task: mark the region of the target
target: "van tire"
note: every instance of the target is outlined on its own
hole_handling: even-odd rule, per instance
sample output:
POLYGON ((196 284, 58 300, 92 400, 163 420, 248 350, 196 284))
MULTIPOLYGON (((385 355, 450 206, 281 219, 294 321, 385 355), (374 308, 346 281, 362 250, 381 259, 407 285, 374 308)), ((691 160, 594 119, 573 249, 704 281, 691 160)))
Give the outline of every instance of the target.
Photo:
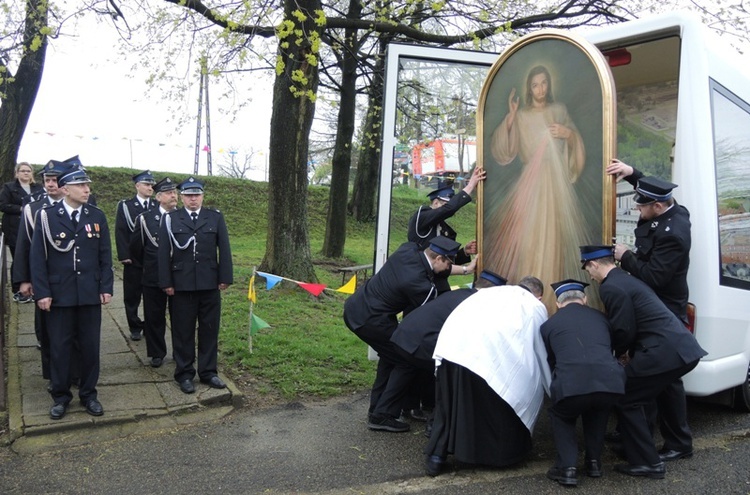
POLYGON ((747 375, 744 383, 734 388, 734 405, 735 409, 745 412, 750 412, 750 366, 749 364, 747 375))

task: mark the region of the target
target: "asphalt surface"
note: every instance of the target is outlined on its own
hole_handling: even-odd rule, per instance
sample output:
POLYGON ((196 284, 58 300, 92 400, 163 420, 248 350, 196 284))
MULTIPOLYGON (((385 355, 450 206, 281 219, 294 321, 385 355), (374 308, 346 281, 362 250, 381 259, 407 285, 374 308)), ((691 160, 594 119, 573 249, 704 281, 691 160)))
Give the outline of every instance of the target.
MULTIPOLYGON (((81 493, 151 494, 156 493, 304 494, 407 494, 468 495, 501 493, 516 494, 552 494, 568 490, 545 478, 555 453, 546 412, 542 412, 534 432, 534 450, 524 463, 505 469, 449 464, 445 472, 434 478, 425 475, 423 449, 426 443, 423 423, 412 422, 412 432, 397 434, 367 430, 367 391, 322 402, 291 403, 266 409, 242 407, 231 388, 221 400, 205 396, 217 391, 201 390, 184 405, 171 407, 166 404, 172 393, 181 394, 171 379, 172 361, 153 371, 145 361, 145 342, 130 342, 117 323, 120 338, 128 349, 114 354, 130 353, 138 360, 106 358, 109 363, 127 362, 103 372, 100 394, 106 415, 96 419, 76 410, 67 423, 43 420, 49 406, 49 398, 27 399, 26 395, 36 395, 45 382, 29 375, 32 365, 16 364, 19 376, 15 408, 20 410, 21 429, 13 429, 14 442, 0 448, 0 494, 81 493), (159 407, 117 407, 116 392, 134 388, 133 397, 150 386, 164 391, 159 407), (130 367, 139 370, 135 376, 124 372, 130 367)), ((694 435, 695 456, 668 464, 665 480, 635 479, 613 472, 612 466, 620 460, 608 449, 603 460, 605 473, 601 479, 581 478, 576 493, 594 494, 749 494, 750 486, 750 415, 722 406, 690 400, 687 408, 694 435)), ((34 355, 33 343, 21 345, 16 353, 34 355)), ((32 309, 30 305, 16 305, 11 309, 21 315, 32 309)), ((117 316, 117 302, 106 311, 117 316)), ((124 321, 124 315, 111 317, 113 322, 124 321)), ((10 442, 12 435, 5 433, 0 439, 10 442)), ((19 332, 18 343, 27 341, 19 332)))

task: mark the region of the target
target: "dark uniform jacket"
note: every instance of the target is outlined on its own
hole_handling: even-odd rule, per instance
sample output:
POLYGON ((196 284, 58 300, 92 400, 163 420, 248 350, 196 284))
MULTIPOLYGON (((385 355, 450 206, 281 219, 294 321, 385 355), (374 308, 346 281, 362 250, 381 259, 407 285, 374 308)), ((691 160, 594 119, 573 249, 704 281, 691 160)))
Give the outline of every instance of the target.
POLYGON ((346 300, 344 308, 344 318, 347 325, 351 330, 356 330, 366 325, 392 327, 397 324, 396 316, 403 311, 408 311, 418 307, 435 297, 434 274, 424 253, 416 243, 408 242, 401 245, 388 259, 381 269, 358 290, 346 300))
POLYGON ((159 233, 158 263, 159 283, 160 288, 173 287, 175 291, 192 291, 218 289, 219 284, 233 284, 233 266, 228 232, 223 215, 218 210, 202 207, 195 224, 184 207, 167 214, 163 220, 159 233))
POLYGON ((135 263, 143 267, 143 272, 142 285, 152 287, 159 287, 158 254, 158 247, 160 226, 163 216, 158 206, 142 213, 136 218, 135 225, 135 229, 131 237, 130 244, 130 258, 135 263))
POLYGON ((30 194, 25 191, 17 179, 4 185, 0 191, 0 209, 3 213, 2 222, 2 231, 5 236, 5 244, 11 246, 15 246, 20 222, 21 208, 44 189, 40 184, 30 184, 30 194))
POLYGON ((392 342, 418 359, 427 360, 432 360, 439 333, 448 317, 457 306, 471 295, 475 293, 476 289, 463 288, 447 292, 409 313, 400 323, 391 337, 392 342))
MULTIPOLYGON (((431 240, 438 235, 442 235, 456 241, 457 232, 444 221, 451 217, 462 207, 471 202, 471 196, 462 190, 456 194, 445 204, 438 208, 433 209, 429 206, 420 206, 419 210, 411 217, 408 228, 407 237, 408 241, 417 243, 421 249, 427 248, 431 240)), ((456 258, 456 264, 465 264, 472 260, 461 249, 456 258)))
POLYGON ((89 204, 82 205, 78 226, 74 228, 73 224, 63 205, 57 204, 53 207, 39 210, 32 240, 30 256, 30 264, 33 268, 31 275, 35 300, 51 297, 53 306, 64 307, 101 304, 100 294, 113 294, 113 273, 110 235, 106 218, 103 212, 96 207, 89 204))
POLYGON ((625 369, 619 364, 612 353, 609 322, 604 314, 590 307, 575 303, 570 303, 560 309, 541 326, 541 332, 545 345, 552 377, 550 389, 550 396, 554 403, 569 397, 600 392, 624 394, 626 376, 625 369))
POLYGON ((605 306, 613 331, 612 345, 618 357, 629 350, 631 358, 626 369, 628 376, 648 376, 662 373, 676 369, 699 359, 707 354, 699 345, 694 337, 679 320, 644 282, 618 268, 611 270, 600 286, 600 297, 605 306))
MULTIPOLYGON (((117 206, 115 231, 115 238, 118 260, 123 260, 130 259, 129 247, 132 234, 135 228, 135 221, 137 216, 146 211, 136 195, 129 199, 120 201, 117 206)), ((148 201, 149 208, 156 204, 150 198, 148 201)), ((134 266, 141 266, 137 264, 134 266)))
POLYGON ((36 223, 37 213, 40 209, 50 207, 52 204, 47 196, 45 195, 30 203, 23 207, 21 214, 21 222, 19 229, 14 256, 12 279, 13 283, 18 283, 31 282, 31 272, 29 262, 29 257, 32 239, 36 223))
MULTIPOLYGON (((691 225, 689 211, 675 201, 673 207, 663 214, 653 220, 640 220, 635 230, 635 251, 625 253, 622 257, 620 267, 643 281, 652 288, 669 309, 679 317, 683 322, 687 323, 687 306, 689 295, 687 280, 687 274, 689 266, 689 253, 691 245, 691 225)), ((643 174, 634 168, 634 173, 625 179, 635 187, 643 174)))

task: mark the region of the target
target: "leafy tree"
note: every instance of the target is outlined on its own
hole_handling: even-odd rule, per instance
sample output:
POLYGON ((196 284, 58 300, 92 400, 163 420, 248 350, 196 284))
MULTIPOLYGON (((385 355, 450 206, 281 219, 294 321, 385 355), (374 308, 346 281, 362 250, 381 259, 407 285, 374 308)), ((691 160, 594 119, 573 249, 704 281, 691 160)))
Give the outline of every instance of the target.
POLYGON ((48 24, 49 6, 47 0, 26 0, 24 9, 2 9, 6 19, 2 37, 0 37, 0 181, 5 182, 12 179, 20 144, 28 122, 41 81, 48 42, 51 29, 48 24))

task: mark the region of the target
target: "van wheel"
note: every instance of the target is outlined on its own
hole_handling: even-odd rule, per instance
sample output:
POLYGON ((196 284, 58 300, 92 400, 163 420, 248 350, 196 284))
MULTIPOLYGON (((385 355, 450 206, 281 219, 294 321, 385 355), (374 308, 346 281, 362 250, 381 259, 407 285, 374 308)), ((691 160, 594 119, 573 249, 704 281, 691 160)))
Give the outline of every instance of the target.
POLYGON ((734 399, 734 407, 738 410, 745 412, 750 412, 750 367, 749 365, 745 382, 734 389, 735 394, 734 399))

